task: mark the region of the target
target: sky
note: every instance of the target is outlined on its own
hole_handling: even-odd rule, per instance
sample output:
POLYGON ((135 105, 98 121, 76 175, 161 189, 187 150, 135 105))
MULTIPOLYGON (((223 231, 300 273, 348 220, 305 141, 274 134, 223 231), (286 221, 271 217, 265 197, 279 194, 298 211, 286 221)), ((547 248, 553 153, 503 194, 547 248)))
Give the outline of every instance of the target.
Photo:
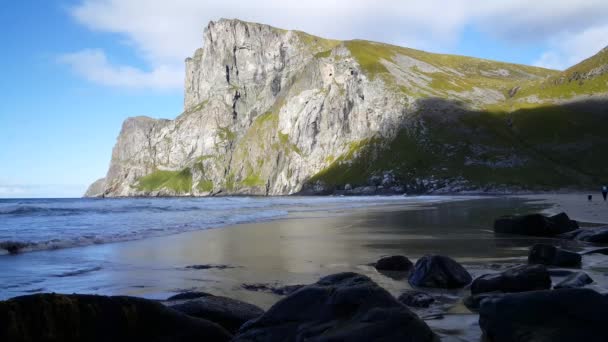
POLYGON ((327 38, 342 39, 366 39, 437 52, 458 54, 557 69, 564 69, 594 54, 608 44, 608 1, 604 0, 424 0, 257 0, 240 1, 232 0, 4 0, 0 13, 0 43, 0 197, 80 197, 92 181, 104 176, 109 165, 112 149, 124 119, 131 116, 145 115, 156 118, 173 118, 182 112, 183 96, 184 59, 201 46, 203 29, 211 19, 234 18, 263 23, 287 29, 297 29, 327 38))

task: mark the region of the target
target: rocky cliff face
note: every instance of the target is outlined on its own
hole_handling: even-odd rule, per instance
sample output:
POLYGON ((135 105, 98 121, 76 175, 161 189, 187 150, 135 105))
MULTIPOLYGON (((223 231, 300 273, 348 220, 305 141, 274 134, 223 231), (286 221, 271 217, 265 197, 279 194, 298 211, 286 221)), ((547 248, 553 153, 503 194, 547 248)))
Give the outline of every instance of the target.
MULTIPOLYGON (((449 55, 441 55, 365 41, 332 41, 297 32, 234 20, 221 20, 209 24, 205 31, 203 44, 186 63, 184 112, 174 120, 155 120, 144 116, 125 120, 113 153, 110 168, 105 179, 98 182, 87 194, 104 196, 244 194, 277 195, 306 191, 319 193, 360 186, 417 190, 478 188, 480 184, 525 186, 533 180, 509 181, 487 181, 490 175, 510 168, 540 176, 551 160, 521 141, 518 135, 530 126, 523 120, 520 127, 517 111, 524 108, 545 106, 554 102, 530 94, 523 96, 517 93, 560 74, 550 70, 449 55)), ((594 178, 558 161, 560 178, 553 185, 594 178)))

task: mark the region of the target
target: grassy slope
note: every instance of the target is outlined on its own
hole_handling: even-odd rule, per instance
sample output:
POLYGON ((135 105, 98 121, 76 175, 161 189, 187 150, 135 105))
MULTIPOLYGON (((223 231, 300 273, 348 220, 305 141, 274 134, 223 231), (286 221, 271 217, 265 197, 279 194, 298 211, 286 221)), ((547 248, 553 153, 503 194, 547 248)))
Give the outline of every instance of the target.
POLYGON ((467 75, 460 80, 446 82, 435 75, 432 86, 441 90, 458 89, 462 90, 475 86, 502 90, 506 94, 517 85, 520 89, 515 98, 490 106, 481 111, 427 115, 423 109, 419 116, 419 124, 403 130, 391 141, 372 139, 352 145, 350 151, 336 159, 330 166, 313 177, 310 182, 320 181, 331 186, 340 187, 348 183, 355 186, 368 184, 370 176, 391 170, 405 184, 414 185, 414 180, 421 178, 447 180, 465 179, 475 187, 498 186, 503 185, 532 189, 547 189, 570 186, 591 187, 605 179, 608 172, 608 161, 605 156, 608 146, 605 128, 608 117, 608 102, 585 103, 574 105, 526 104, 517 101, 532 94, 545 99, 563 99, 582 94, 608 93, 607 73, 586 79, 580 76, 603 65, 608 65, 608 49, 561 73, 543 69, 457 56, 431 54, 420 51, 361 41, 351 41, 346 44, 369 78, 381 77, 390 81, 389 71, 380 63, 381 59, 390 60, 398 53, 410 56, 439 68, 450 68, 467 75), (489 71, 503 68, 509 71, 510 77, 491 77, 481 74, 481 70, 489 71), (543 78, 531 79, 530 75, 543 78))
POLYGON ((170 171, 158 170, 146 176, 139 178, 137 186, 138 190, 149 192, 165 189, 171 190, 179 194, 186 193, 190 193, 192 189, 192 174, 190 169, 188 168, 179 171, 170 171))

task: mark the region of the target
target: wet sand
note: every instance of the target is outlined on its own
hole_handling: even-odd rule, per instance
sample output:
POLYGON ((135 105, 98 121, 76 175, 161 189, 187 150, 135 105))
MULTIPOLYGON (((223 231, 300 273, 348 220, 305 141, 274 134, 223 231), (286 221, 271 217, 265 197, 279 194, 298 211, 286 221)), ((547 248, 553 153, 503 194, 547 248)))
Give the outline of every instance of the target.
MULTIPOLYGON (((274 294, 247 290, 241 285, 259 283, 280 285, 309 284, 328 274, 349 271, 365 274, 396 296, 410 287, 406 279, 394 279, 378 272, 369 264, 386 255, 403 254, 413 261, 426 254, 441 254, 450 256, 464 265, 473 277, 498 271, 518 263, 525 263, 529 247, 536 242, 570 243, 550 239, 495 235, 492 230, 493 219, 505 214, 523 214, 541 211, 552 212, 565 210, 575 219, 599 218, 591 222, 600 222, 603 218, 599 209, 589 214, 587 206, 575 203, 576 195, 562 195, 549 198, 540 195, 523 198, 491 197, 461 201, 416 205, 387 205, 346 210, 328 213, 301 213, 275 221, 247 224, 136 241, 54 251, 38 252, 0 258, 0 275, 16 286, 1 290, 3 298, 33 292, 91 293, 129 295, 160 299, 185 291, 202 291, 242 300, 267 308, 282 297, 274 294), (19 275, 32 280, 30 272, 41 272, 40 281, 19 285, 19 275), (194 269, 186 267, 194 265, 223 265, 229 268, 194 269)), ((467 289, 453 291, 429 290, 448 297, 448 303, 438 309, 448 312, 442 319, 427 319, 427 323, 447 340, 461 341, 478 340, 480 333, 476 315, 469 312, 459 301, 467 289)), ((598 290, 603 290, 608 281, 604 274, 608 271, 608 257, 601 255, 584 257, 583 267, 596 281, 598 290)), ((417 310, 421 318, 435 314, 436 310, 417 310)), ((573 250, 582 246, 569 245, 573 250)))
POLYGON ((583 193, 561 194, 548 194, 526 195, 521 198, 535 201, 541 204, 551 205, 546 211, 548 213, 554 213, 565 212, 573 219, 583 222, 602 224, 608 224, 608 201, 603 200, 601 193, 583 193), (593 195, 592 201, 588 201, 587 195, 593 195))

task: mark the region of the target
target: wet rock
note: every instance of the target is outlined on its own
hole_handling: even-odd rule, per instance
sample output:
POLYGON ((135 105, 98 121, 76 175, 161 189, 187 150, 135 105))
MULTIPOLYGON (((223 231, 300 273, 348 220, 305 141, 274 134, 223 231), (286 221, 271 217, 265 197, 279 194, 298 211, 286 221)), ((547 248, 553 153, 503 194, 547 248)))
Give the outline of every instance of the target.
POLYGON ((168 306, 169 307, 186 315, 204 319, 216 323, 220 325, 232 333, 236 332, 244 323, 260 316, 265 312, 260 308, 251 304, 237 300, 219 296, 207 295, 176 304, 168 306))
POLYGON ((600 244, 608 244, 608 226, 603 227, 589 228, 583 228, 579 229, 560 235, 559 237, 564 239, 575 240, 593 243, 600 244))
POLYGON ((560 213, 560 214, 549 217, 539 214, 535 214, 516 217, 504 217, 495 221, 494 226, 494 231, 498 233, 513 234, 544 237, 551 237, 578 229, 578 223, 572 220, 564 213, 560 213))
POLYGON ((413 266, 413 264, 407 257, 399 255, 391 256, 384 257, 378 260, 375 264, 375 268, 380 271, 398 271, 405 272, 411 270, 413 266))
POLYGON ((514 267, 497 274, 489 274, 483 275, 475 279, 471 286, 471 293, 475 294, 491 292, 519 292, 539 290, 549 289, 551 286, 551 279, 549 273, 544 265, 524 265, 522 266, 514 267))
POLYGON ((240 329, 234 341, 341 341, 435 341, 435 336, 428 326, 406 307, 397 301, 392 295, 365 276, 354 273, 341 273, 322 278, 317 283, 304 287, 278 302, 259 318, 248 322, 240 329))
POLYGON ((561 249, 551 245, 545 244, 535 244, 531 249, 529 253, 528 260, 529 264, 541 264, 549 266, 570 267, 580 267, 582 259, 581 255, 577 253, 561 249))
POLYGON ((472 279, 469 273, 458 263, 452 259, 446 256, 436 255, 427 255, 418 260, 415 265, 415 268, 409 278, 409 282, 412 286, 440 288, 460 288, 465 286, 470 283, 472 279))
POLYGON ((2 241, 4 242, 0 242, 0 249, 4 249, 5 250, 10 254, 16 254, 20 253, 23 249, 29 246, 29 244, 21 242, 15 241, 2 241))
POLYGON ((435 303, 435 298, 430 295, 426 293, 421 291, 411 290, 412 291, 407 291, 402 294, 398 297, 399 302, 400 302, 407 306, 411 307, 424 308, 428 308, 434 301, 435 303))
POLYGON ((555 285, 554 289, 567 288, 578 288, 593 283, 593 279, 585 272, 578 272, 570 275, 559 283, 555 285))
POLYGON ((563 342, 580 341, 593 342, 608 341, 608 329, 606 329, 606 317, 608 317, 608 299, 591 289, 561 289, 550 291, 540 291, 512 294, 489 298, 481 302, 479 323, 486 339, 493 342, 531 341, 538 342, 563 342))
POLYGON ((191 292, 186 292, 175 295, 168 298, 167 301, 187 300, 192 299, 200 298, 201 297, 212 296, 211 294, 203 292, 189 291, 191 292))
POLYGON ((505 293, 499 292, 491 292, 489 293, 484 293, 472 295, 468 296, 463 299, 463 304, 470 310, 475 312, 478 311, 482 301, 488 298, 499 296, 503 295, 505 293))
POLYGON ((241 287, 249 291, 264 292, 272 293, 278 295, 287 295, 305 286, 306 285, 289 285, 267 284, 262 283, 250 284, 241 284, 241 287))
POLYGON ((223 327, 209 321, 188 316, 168 308, 155 301, 129 297, 114 297, 87 295, 38 294, 14 298, 0 303, 0 341, 174 341, 230 341, 231 335, 223 327))
POLYGON ((204 270, 211 269, 219 269, 221 270, 226 269, 237 268, 237 267, 229 265, 215 264, 202 264, 200 265, 194 265, 186 266, 186 269, 204 270))

